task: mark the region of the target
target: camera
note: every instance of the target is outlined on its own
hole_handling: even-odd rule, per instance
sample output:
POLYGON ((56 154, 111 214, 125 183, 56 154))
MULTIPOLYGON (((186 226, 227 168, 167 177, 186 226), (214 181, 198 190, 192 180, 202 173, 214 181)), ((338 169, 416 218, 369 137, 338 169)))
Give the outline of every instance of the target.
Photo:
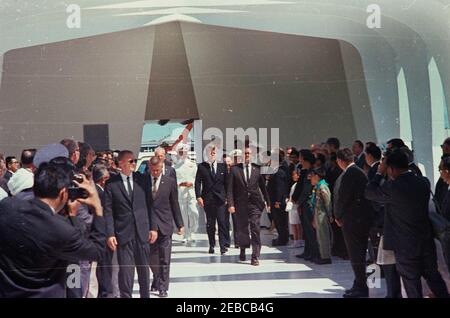
MULTIPOLYGON (((69 199, 70 201, 74 201, 78 199, 84 199, 88 198, 89 194, 85 189, 79 187, 74 183, 72 183, 68 188, 69 199)), ((79 174, 75 174, 73 178, 73 180, 79 182, 77 183, 82 183, 83 181, 83 177, 79 174)))

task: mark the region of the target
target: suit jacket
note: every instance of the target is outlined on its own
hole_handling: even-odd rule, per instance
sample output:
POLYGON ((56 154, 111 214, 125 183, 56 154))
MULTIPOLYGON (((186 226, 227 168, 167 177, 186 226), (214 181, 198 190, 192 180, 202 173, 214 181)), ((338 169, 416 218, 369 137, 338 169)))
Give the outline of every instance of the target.
POLYGON ((196 198, 202 198, 204 201, 217 200, 223 204, 226 200, 226 185, 228 173, 227 167, 225 163, 217 163, 217 169, 215 177, 213 176, 209 162, 203 162, 198 165, 195 181, 195 190, 196 198))
MULTIPOLYGON (((163 235, 171 235, 173 232, 173 226, 174 222, 178 229, 184 226, 178 200, 177 182, 171 177, 167 175, 162 175, 154 200, 151 196, 151 208, 154 219, 154 227, 163 235)), ((151 185, 150 193, 152 193, 152 183, 151 185)))
POLYGON ((310 180, 308 180, 308 174, 309 174, 311 170, 309 169, 302 169, 300 172, 300 177, 297 183, 293 194, 292 197, 293 202, 297 204, 300 208, 304 208, 307 203, 312 191, 312 186, 310 180))
POLYGON ((365 155, 363 152, 359 157, 355 157, 355 164, 362 169, 364 169, 364 167, 366 163, 365 159, 365 155))
POLYGON ((378 168, 380 164, 380 162, 377 162, 376 164, 370 167, 367 175, 369 181, 373 180, 378 170, 378 168))
POLYGON ((371 224, 374 217, 374 212, 371 203, 366 198, 364 194, 368 180, 366 175, 363 170, 354 164, 354 165, 348 167, 339 177, 336 182, 334 192, 335 192, 334 199, 334 214, 336 218, 344 221, 344 223, 358 223, 371 224))
POLYGON ((448 189, 449 189, 449 185, 441 178, 439 178, 436 184, 435 189, 434 195, 435 199, 439 205, 439 206, 442 210, 444 200, 447 195, 448 189))
POLYGON ((242 211, 247 211, 248 204, 250 203, 257 206, 262 211, 265 206, 265 201, 270 207, 270 199, 265 184, 265 179, 260 173, 260 167, 255 164, 251 164, 251 173, 249 183, 245 181, 244 171, 244 166, 242 163, 232 167, 227 178, 227 196, 228 206, 234 206, 239 214, 242 211), (262 193, 263 199, 261 196, 262 193))
MULTIPOLYGON (((171 166, 173 165, 167 165, 165 162, 164 169, 164 175, 174 178, 177 183, 177 181, 176 170, 171 166)), ((151 175, 150 176, 151 178, 151 175)))
POLYGON ((106 220, 108 237, 116 236, 119 245, 127 243, 137 237, 143 242, 147 241, 150 229, 156 230, 150 206, 151 202, 151 188, 150 179, 137 172, 133 172, 133 196, 131 201, 120 174, 114 176, 109 179, 105 186, 105 200, 104 211, 106 220))
POLYGON ((6 181, 6 183, 9 181, 13 174, 13 173, 8 170, 7 170, 4 175, 3 177, 6 181))
POLYGON ((428 215, 430 192, 430 185, 427 179, 416 175, 412 172, 408 172, 401 175, 394 180, 389 180, 381 184, 383 177, 378 175, 368 184, 365 193, 368 198, 385 205, 385 212, 384 241, 385 249, 402 250, 414 256, 416 251, 421 250, 419 247, 433 239, 431 224, 428 215))
POLYGON ((285 210, 286 202, 285 201, 289 194, 289 192, 287 176, 284 169, 279 169, 276 173, 269 176, 269 180, 267 185, 267 189, 272 208, 275 202, 281 202, 281 209, 285 210))
POLYGON ((422 177, 423 175, 421 171, 418 166, 414 163, 413 162, 409 164, 409 169, 413 172, 418 176, 422 177))
POLYGON ((27 201, 19 200, 15 198, 5 198, 0 204, 0 297, 66 297, 66 267, 71 263, 76 263, 80 260, 99 261, 106 247, 105 222, 104 217, 94 217, 90 235, 86 238, 82 233, 76 217, 66 218, 59 214, 54 214, 50 207, 38 199, 27 201))
POLYGON ((9 189, 7 185, 8 181, 8 179, 7 181, 4 177, 0 177, 0 186, 5 192, 9 194, 9 189))
POLYGON ((105 204, 105 193, 104 189, 103 189, 98 185, 97 184, 95 185, 101 202, 102 206, 103 208, 105 204))

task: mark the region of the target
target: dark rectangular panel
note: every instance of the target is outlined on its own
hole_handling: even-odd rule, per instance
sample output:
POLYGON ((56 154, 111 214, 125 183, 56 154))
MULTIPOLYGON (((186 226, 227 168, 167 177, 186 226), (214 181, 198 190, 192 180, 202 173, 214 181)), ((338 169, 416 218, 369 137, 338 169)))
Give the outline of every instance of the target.
POLYGON ((109 124, 94 124, 92 125, 83 125, 83 131, 84 141, 91 145, 95 151, 102 151, 109 150, 109 124))

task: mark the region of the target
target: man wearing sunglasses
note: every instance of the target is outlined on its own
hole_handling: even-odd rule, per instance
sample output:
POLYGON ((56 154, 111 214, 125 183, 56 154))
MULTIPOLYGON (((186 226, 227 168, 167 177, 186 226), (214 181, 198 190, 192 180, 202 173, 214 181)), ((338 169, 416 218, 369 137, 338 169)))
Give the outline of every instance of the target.
POLYGON ((108 238, 107 243, 109 248, 113 251, 117 250, 119 268, 119 281, 120 297, 125 298, 131 298, 133 290, 135 267, 137 271, 141 298, 149 298, 149 242, 154 243, 157 238, 157 228, 150 207, 150 199, 151 187, 149 178, 135 172, 137 162, 132 151, 124 150, 119 153, 118 160, 121 171, 107 182, 105 188, 105 214, 108 238))

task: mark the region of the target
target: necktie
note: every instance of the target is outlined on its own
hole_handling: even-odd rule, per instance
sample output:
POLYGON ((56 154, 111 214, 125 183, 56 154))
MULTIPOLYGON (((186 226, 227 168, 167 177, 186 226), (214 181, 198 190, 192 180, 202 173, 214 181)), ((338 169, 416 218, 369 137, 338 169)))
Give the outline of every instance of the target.
POLYGON ((153 199, 155 199, 157 190, 157 183, 158 177, 154 177, 153 180, 152 195, 153 199))
POLYGON ((127 180, 128 194, 130 198, 131 200, 132 198, 132 194, 133 196, 132 189, 129 175, 127 178, 127 180))
POLYGON ((247 163, 245 168, 246 170, 246 181, 248 185, 249 182, 249 166, 247 163))
POLYGON ((213 177, 217 176, 216 175, 214 167, 214 166, 213 162, 211 165, 212 173, 213 177))

